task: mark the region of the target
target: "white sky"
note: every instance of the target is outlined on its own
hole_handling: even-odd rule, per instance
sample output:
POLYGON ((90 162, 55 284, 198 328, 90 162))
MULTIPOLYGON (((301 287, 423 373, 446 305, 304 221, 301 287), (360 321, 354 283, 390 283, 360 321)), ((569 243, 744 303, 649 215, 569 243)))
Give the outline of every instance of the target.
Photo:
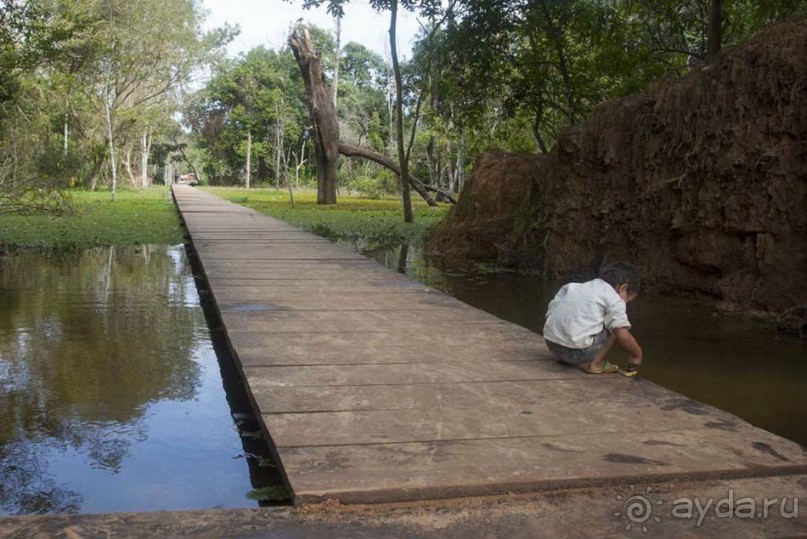
MULTIPOLYGON (((234 56, 260 45, 275 49, 280 49, 291 25, 301 18, 310 23, 331 31, 335 30, 335 20, 327 13, 325 5, 317 9, 307 10, 302 9, 302 0, 285 1, 281 0, 203 0, 203 6, 209 12, 204 26, 208 29, 220 26, 226 22, 240 25, 241 33, 228 47, 229 54, 234 56)), ((342 45, 354 40, 373 50, 385 58, 389 56, 388 36, 389 12, 376 13, 366 0, 351 0, 344 8, 345 14, 342 20, 342 45)), ((399 10, 397 33, 399 53, 402 59, 411 55, 411 47, 419 26, 415 15, 399 10)))

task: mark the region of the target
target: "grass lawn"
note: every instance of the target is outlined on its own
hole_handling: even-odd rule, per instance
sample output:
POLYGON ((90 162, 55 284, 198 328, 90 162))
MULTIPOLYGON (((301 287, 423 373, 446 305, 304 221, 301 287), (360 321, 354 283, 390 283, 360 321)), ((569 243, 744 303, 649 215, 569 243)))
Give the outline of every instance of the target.
POLYGON ((142 190, 119 190, 114 203, 110 201, 110 193, 106 191, 89 192, 80 190, 70 191, 73 201, 74 211, 63 215, 0 215, 0 243, 10 247, 34 247, 52 249, 70 249, 109 245, 176 244, 183 241, 178 213, 167 189, 160 186, 142 190))
POLYGON ((247 206, 270 216, 278 218, 311 232, 335 240, 363 242, 369 245, 380 245, 400 243, 414 244, 420 242, 427 231, 444 217, 451 205, 443 204, 436 208, 429 207, 413 193, 414 223, 404 224, 399 199, 367 199, 354 196, 337 196, 337 205, 316 205, 316 190, 295 191, 296 208, 292 209, 287 191, 268 189, 255 189, 204 187, 207 191, 230 201, 247 206))
MULTIPOLYGON (((70 191, 74 211, 61 215, 0 215, 0 246, 25 248, 70 249, 112 245, 175 244, 183 241, 178 213, 167 188, 159 186, 143 190, 126 189, 118 191, 115 203, 111 202, 109 191, 88 192, 81 190, 70 191)), ((330 239, 364 243, 369 246, 402 243, 417 244, 429 229, 443 218, 450 206, 441 204, 439 208, 430 208, 422 201, 413 199, 415 224, 403 224, 399 199, 366 199, 355 196, 340 196, 337 205, 317 205, 314 189, 295 192, 296 207, 292 209, 286 192, 272 189, 204 188, 210 192, 228 200, 245 205, 330 239)))

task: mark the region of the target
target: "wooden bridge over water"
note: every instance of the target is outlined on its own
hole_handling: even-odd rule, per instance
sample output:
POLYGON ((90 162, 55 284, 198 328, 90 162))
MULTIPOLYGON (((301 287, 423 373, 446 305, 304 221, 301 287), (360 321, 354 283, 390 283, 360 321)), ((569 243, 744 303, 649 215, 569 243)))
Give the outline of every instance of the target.
POLYGON ((680 479, 760 477, 807 472, 807 453, 800 445, 753 426, 735 416, 640 379, 589 375, 554 363, 537 334, 472 307, 338 245, 247 208, 187 186, 173 186, 173 192, 226 330, 227 339, 297 505, 334 498, 344 502, 398 501, 680 479))

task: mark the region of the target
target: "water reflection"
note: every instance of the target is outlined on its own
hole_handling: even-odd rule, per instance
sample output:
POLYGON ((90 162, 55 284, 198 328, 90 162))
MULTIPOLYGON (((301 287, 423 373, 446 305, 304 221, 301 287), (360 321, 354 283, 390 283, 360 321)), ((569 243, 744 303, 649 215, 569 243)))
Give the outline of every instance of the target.
POLYGON ((251 506, 244 496, 251 489, 239 436, 226 401, 215 354, 183 247, 152 246, 132 248, 107 248, 68 254, 22 253, 0 259, 0 425, 0 513, 81 512, 251 506))
MULTIPOLYGON (((731 412, 761 427, 807 446, 807 431, 804 420, 807 413, 807 343, 778 338, 770 325, 744 317, 723 313, 693 301, 644 294, 628 306, 635 332, 647 356, 640 375, 668 388, 731 412)), ((543 281, 539 278, 510 272, 461 269, 444 266, 440 260, 428 259, 415 247, 406 246, 364 251, 389 267, 407 273, 476 307, 540 333, 543 327, 546 307, 561 284, 543 281)), ((609 359, 624 363, 624 357, 615 349, 609 359)))

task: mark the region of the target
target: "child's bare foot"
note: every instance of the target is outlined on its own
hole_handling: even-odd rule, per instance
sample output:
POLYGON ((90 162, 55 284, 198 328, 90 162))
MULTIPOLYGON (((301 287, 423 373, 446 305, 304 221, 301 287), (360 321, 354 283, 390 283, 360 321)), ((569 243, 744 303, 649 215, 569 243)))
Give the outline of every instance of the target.
POLYGON ((590 362, 585 368, 585 372, 589 374, 608 374, 615 373, 619 371, 619 367, 607 361, 605 361, 599 364, 596 360, 590 362))

